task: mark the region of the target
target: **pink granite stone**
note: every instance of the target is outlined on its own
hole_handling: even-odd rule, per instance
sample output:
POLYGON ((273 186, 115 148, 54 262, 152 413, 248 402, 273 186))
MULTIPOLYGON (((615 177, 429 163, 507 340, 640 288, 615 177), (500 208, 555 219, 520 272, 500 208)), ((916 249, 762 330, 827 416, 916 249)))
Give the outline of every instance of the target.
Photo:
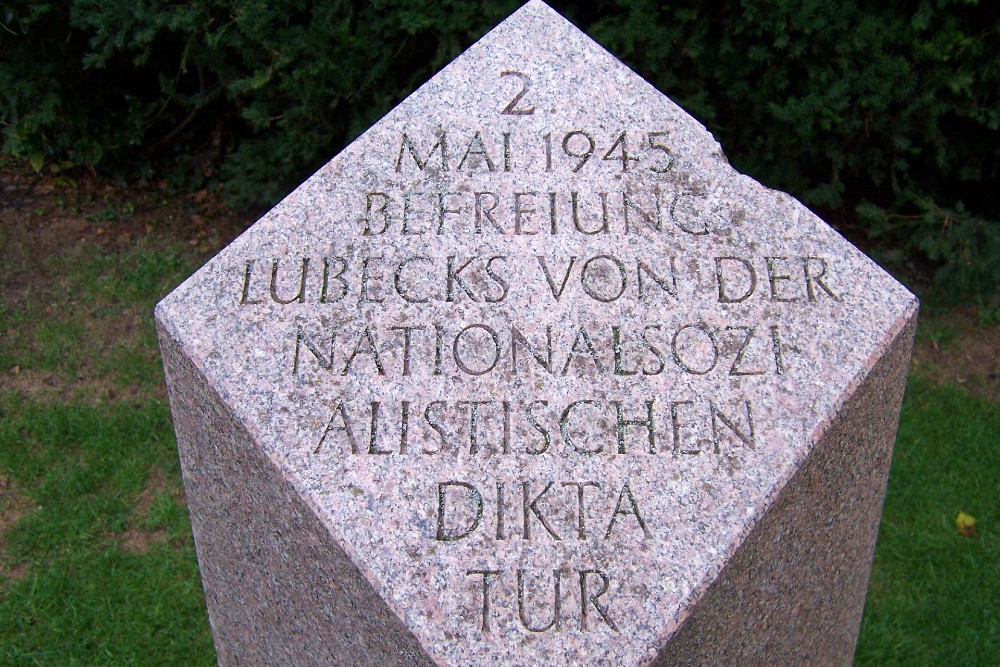
POLYGON ((798 202, 733 170, 708 130, 540 1, 532 0, 367 131, 157 306, 156 315, 199 561, 220 664, 464 665, 845 664, 853 656, 918 308, 915 297, 798 202))

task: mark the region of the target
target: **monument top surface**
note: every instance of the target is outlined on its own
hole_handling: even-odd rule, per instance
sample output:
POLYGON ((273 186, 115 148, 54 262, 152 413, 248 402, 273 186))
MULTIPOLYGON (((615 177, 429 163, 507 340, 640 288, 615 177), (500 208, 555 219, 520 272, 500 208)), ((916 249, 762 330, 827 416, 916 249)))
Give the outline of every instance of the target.
POLYGON ((543 3, 533 0, 507 19, 367 131, 159 304, 157 318, 393 611, 440 664, 643 663, 653 658, 776 496, 917 305, 913 296, 799 203, 734 171, 706 128, 543 3))

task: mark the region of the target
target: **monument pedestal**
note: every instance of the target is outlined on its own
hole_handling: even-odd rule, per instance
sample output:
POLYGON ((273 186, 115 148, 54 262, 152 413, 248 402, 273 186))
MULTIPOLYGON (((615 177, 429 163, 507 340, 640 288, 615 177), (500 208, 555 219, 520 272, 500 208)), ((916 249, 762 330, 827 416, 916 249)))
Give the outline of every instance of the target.
POLYGON ((918 308, 913 296, 795 200, 734 171, 704 127, 538 0, 524 6, 382 119, 158 305, 156 315, 199 562, 220 664, 465 665, 842 664, 853 657, 918 308))

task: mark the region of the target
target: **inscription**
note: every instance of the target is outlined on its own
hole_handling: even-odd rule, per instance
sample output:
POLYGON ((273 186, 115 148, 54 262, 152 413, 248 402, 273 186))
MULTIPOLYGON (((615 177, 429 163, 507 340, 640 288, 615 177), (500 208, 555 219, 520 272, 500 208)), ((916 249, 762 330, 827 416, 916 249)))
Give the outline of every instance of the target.
POLYGON ((649 232, 701 236, 708 234, 713 228, 713 220, 701 213, 692 213, 692 200, 707 200, 707 193, 698 191, 667 192, 656 187, 641 191, 518 191, 511 193, 489 190, 455 191, 409 191, 399 194, 371 190, 365 194, 361 222, 363 236, 378 236, 397 233, 404 236, 459 234, 544 235, 571 235, 594 236, 617 233, 636 234, 649 232))
POLYGON ((713 327, 699 321, 671 326, 655 324, 612 325, 600 328, 581 324, 522 331, 516 324, 471 323, 457 329, 446 323, 404 324, 384 330, 367 326, 358 331, 309 332, 299 324, 295 327, 290 370, 294 376, 307 369, 337 376, 364 374, 384 376, 441 375, 457 372, 468 376, 536 374, 556 376, 655 376, 665 373, 738 376, 783 375, 785 371, 782 326, 736 323, 713 327))
POLYGON ((515 77, 521 82, 521 88, 517 93, 505 107, 499 112, 503 115, 521 116, 533 114, 535 110, 533 106, 526 104, 520 107, 519 105, 531 86, 531 81, 528 75, 519 71, 508 70, 501 72, 501 77, 515 77))
POLYGON ((725 401, 701 397, 652 398, 631 402, 593 398, 558 401, 544 397, 520 402, 487 400, 371 402, 349 406, 342 398, 334 402, 313 451, 360 455, 406 455, 415 456, 465 453, 482 456, 613 456, 698 455, 706 452, 725 456, 756 447, 756 430, 753 403, 746 398, 725 401))
POLYGON ((615 530, 636 533, 644 538, 650 538, 650 532, 628 480, 619 485, 590 481, 559 481, 555 480, 495 482, 495 496, 486 495, 475 485, 466 481, 449 480, 438 483, 436 489, 436 541, 455 542, 469 538, 482 529, 500 541, 509 539, 536 540, 589 539, 591 530, 586 518, 598 509, 601 517, 594 537, 605 541, 611 539, 615 530))
MULTIPOLYGON (((508 131, 470 130, 461 132, 442 130, 432 135, 419 136, 410 132, 400 133, 395 162, 395 173, 408 173, 429 171, 492 172, 502 171, 509 172, 532 169, 577 174, 583 171, 609 170, 624 173, 637 171, 655 176, 666 176, 674 170, 676 161, 669 143, 669 132, 661 129, 595 131, 585 128, 566 128, 541 134, 508 131)), ((522 88, 500 113, 504 115, 523 116, 535 114, 535 108, 523 99, 530 87, 530 78, 519 72, 504 72, 520 80, 522 88)))
POLYGON ((513 604, 498 605, 496 601, 498 583, 511 573, 499 568, 468 569, 464 574, 474 582, 473 605, 481 611, 479 626, 483 633, 491 632, 497 607, 509 609, 517 608, 516 621, 523 629, 537 633, 562 630, 566 611, 561 586, 561 579, 575 576, 578 582, 578 601, 577 629, 586 632, 593 631, 596 625, 602 623, 613 631, 618 632, 618 627, 610 613, 608 595, 613 582, 608 574, 598 569, 566 570, 559 568, 552 570, 551 574, 533 573, 521 568, 515 570, 516 592, 513 604), (527 599, 525 582, 539 580, 547 576, 552 580, 551 595, 532 600, 527 599), (547 617, 549 622, 534 619, 547 617))
POLYGON ((843 301, 825 258, 812 256, 712 257, 710 268, 700 258, 668 255, 648 258, 627 257, 613 254, 598 254, 589 256, 547 257, 541 255, 525 258, 504 255, 444 256, 413 255, 400 257, 372 256, 350 257, 344 256, 304 257, 288 260, 247 259, 241 268, 237 292, 241 307, 265 304, 283 306, 308 303, 331 304, 344 301, 378 304, 395 301, 401 305, 464 301, 502 303, 514 295, 550 298, 559 303, 564 295, 607 304, 624 298, 647 302, 657 299, 680 300, 679 285, 690 286, 686 291, 695 297, 704 275, 711 283, 711 289, 699 297, 723 304, 741 303, 753 297, 779 303, 821 304, 843 301))
POLYGON ((534 550, 590 542, 597 554, 611 542, 642 546, 672 528, 654 514, 656 495, 641 479, 604 476, 600 463, 660 456, 663 465, 682 471, 710 456, 732 472, 758 448, 758 396, 731 391, 742 378, 783 379, 803 350, 789 343, 781 309, 835 310, 850 285, 826 257, 764 249, 751 255, 726 248, 747 212, 720 208, 714 183, 693 181, 666 128, 538 126, 539 117, 551 112, 529 73, 512 67, 500 71, 490 111, 498 116, 498 128, 408 128, 389 139, 385 156, 395 176, 356 195, 344 212, 348 230, 360 243, 340 253, 245 258, 234 270, 234 296, 241 307, 326 314, 321 323, 298 318, 287 334, 284 367, 295 383, 337 382, 346 375, 366 383, 418 377, 499 383, 515 377, 532 390, 509 400, 466 386, 459 400, 416 395, 370 400, 333 397, 309 447, 314 457, 355 457, 356 464, 404 465, 418 456, 508 463, 511 457, 528 461, 522 472, 475 478, 443 472, 425 486, 426 520, 416 526, 436 548, 462 554, 464 564, 451 575, 470 589, 470 621, 482 634, 509 623, 527 633, 620 631, 613 601, 621 583, 599 558, 597 563, 520 563, 513 569, 480 559, 482 544, 525 542, 534 550), (557 325, 526 316, 515 321, 441 315, 440 307, 468 314, 471 305, 570 309, 557 325), (593 241, 595 250, 551 255, 484 250, 504 236, 521 249, 553 236, 552 248, 571 248, 593 241), (657 375, 675 377, 676 392, 634 390, 628 398, 613 393, 657 375), (569 395, 550 388, 549 379, 590 377, 595 392, 569 395), (421 245, 445 239, 461 250, 407 254, 408 236, 421 245), (341 315, 354 309, 400 314, 381 326, 341 315), (741 303, 768 303, 766 319, 746 318, 741 303), (577 305, 616 314, 595 322, 575 309, 577 305), (582 463, 559 478, 551 458, 582 463), (436 305, 434 319, 419 316, 425 304, 436 305), (587 187, 587 177, 619 185, 587 187), (708 393, 697 388, 702 377, 716 388, 708 393), (521 176, 542 176, 537 187, 521 176))

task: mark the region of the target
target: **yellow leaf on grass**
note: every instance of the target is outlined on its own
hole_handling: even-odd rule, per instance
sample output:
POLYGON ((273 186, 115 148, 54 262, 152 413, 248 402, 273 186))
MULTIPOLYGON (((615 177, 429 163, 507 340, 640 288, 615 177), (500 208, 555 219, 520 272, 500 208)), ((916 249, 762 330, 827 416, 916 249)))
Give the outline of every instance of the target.
POLYGON ((960 511, 956 518, 956 525, 958 530, 961 535, 968 538, 974 536, 976 527, 976 521, 974 517, 962 511, 960 511))

